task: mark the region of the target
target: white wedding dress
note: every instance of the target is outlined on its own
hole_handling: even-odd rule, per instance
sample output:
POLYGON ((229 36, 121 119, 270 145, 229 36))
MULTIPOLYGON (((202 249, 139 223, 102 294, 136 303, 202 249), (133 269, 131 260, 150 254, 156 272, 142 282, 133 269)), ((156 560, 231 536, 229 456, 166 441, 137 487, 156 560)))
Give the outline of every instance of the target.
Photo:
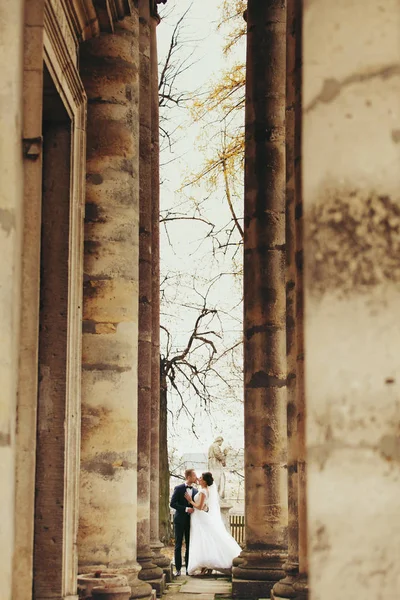
MULTIPOLYGON (((204 568, 223 571, 231 568, 233 559, 240 554, 241 548, 226 529, 221 517, 218 492, 214 484, 205 488, 201 488, 197 494, 205 494, 205 501, 209 511, 195 509, 191 516, 189 554, 189 562, 187 571, 189 575, 193 575, 197 570, 204 568)), ((195 499, 198 501, 199 497, 195 499)))

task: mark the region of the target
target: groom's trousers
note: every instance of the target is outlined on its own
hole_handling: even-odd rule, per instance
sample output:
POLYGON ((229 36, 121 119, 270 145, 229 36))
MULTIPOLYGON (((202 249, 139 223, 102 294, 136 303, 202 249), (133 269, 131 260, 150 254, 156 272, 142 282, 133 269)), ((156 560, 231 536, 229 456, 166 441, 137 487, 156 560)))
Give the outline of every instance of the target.
POLYGON ((186 551, 185 552, 185 565, 187 570, 189 558, 189 551, 190 529, 190 518, 186 518, 183 523, 179 522, 174 522, 175 536, 175 566, 177 571, 180 571, 182 566, 182 548, 183 538, 185 538, 186 551))

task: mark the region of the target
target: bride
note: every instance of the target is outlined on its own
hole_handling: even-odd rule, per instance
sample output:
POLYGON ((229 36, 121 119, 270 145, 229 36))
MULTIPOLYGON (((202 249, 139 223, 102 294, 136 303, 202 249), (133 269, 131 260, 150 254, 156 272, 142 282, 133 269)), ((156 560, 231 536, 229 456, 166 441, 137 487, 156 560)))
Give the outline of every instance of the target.
POLYGON ((200 489, 193 500, 189 493, 185 494, 186 499, 195 509, 191 516, 190 525, 189 562, 187 570, 188 574, 192 575, 199 569, 203 574, 208 569, 220 571, 231 570, 233 559, 240 554, 241 548, 234 539, 227 531, 221 517, 218 492, 211 473, 207 472, 201 475, 199 479, 200 489))

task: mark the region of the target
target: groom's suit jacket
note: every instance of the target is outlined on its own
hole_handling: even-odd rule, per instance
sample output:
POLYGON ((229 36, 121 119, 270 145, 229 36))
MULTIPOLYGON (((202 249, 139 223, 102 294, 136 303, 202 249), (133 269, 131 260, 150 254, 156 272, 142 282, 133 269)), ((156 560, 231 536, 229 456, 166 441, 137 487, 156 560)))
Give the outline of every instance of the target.
MULTIPOLYGON (((185 497, 186 489, 187 488, 186 484, 182 484, 175 487, 173 494, 171 499, 170 506, 175 509, 174 522, 178 524, 180 523, 183 524, 189 520, 190 520, 190 513, 186 513, 186 508, 191 506, 188 502, 185 497)), ((192 495, 192 499, 197 494, 198 490, 193 487, 191 491, 192 495)))

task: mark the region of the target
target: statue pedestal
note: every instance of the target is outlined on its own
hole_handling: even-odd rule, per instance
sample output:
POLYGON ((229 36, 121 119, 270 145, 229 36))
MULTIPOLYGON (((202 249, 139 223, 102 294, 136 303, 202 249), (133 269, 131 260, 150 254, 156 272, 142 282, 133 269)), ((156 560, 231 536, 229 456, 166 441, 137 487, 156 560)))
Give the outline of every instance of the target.
POLYGON ((221 516, 227 530, 230 534, 230 530, 229 511, 233 505, 230 504, 230 503, 223 499, 222 500, 221 498, 220 503, 221 516))

